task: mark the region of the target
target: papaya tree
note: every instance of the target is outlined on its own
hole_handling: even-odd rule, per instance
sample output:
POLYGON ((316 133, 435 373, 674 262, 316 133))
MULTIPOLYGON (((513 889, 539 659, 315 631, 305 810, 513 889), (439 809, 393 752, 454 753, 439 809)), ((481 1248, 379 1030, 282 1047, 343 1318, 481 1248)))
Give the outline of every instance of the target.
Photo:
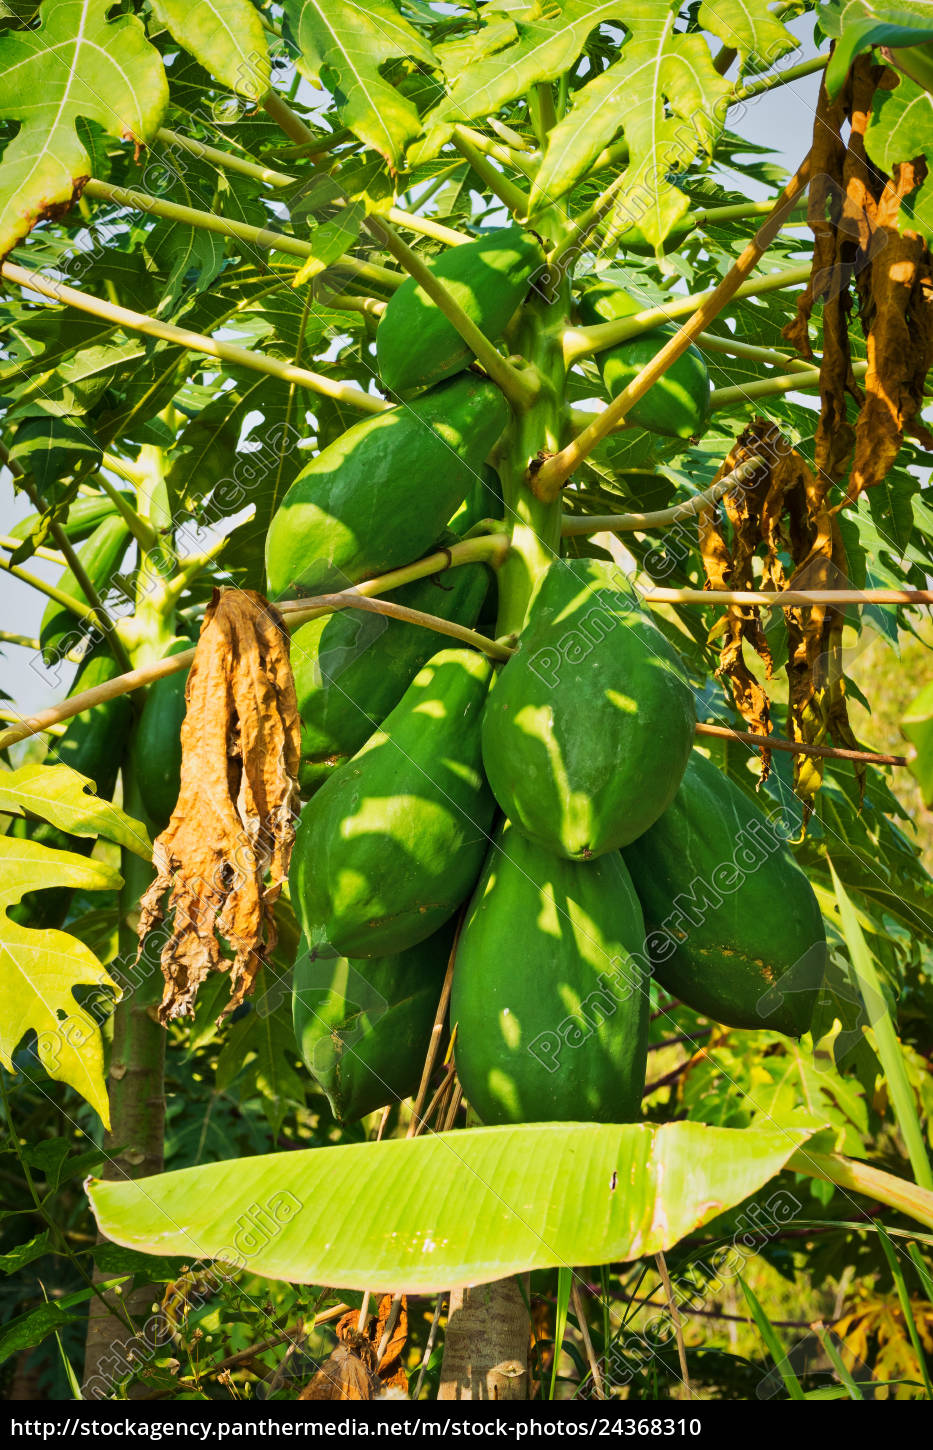
POLYGON ((933 1295, 931 851, 922 838, 933 783, 928 378, 933 362, 933 29, 927 4, 875 0, 481 4, 288 0, 41 0, 0 14, 2 419, 8 512, 0 552, 8 593, 0 851, 4 864, 0 1029, 5 1119, 3 1348, 14 1396, 372 1398, 488 1399, 929 1396, 933 1295), (808 138, 793 158, 753 141, 754 104, 777 92, 808 138))

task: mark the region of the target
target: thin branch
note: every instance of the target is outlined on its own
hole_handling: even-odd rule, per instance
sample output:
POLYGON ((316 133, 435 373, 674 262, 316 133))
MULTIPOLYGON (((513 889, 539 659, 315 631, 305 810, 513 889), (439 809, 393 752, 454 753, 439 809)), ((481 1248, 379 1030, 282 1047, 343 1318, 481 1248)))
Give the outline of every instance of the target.
MULTIPOLYGON (((587 355, 597 353, 666 323, 693 315, 715 296, 718 288, 681 297, 672 297, 664 302, 615 321, 567 329, 563 335, 564 359, 568 366, 587 355)), ((812 267, 807 263, 750 279, 734 290, 732 301, 807 283, 812 267)))
POLYGON ((758 733, 737 731, 730 728, 706 723, 696 723, 695 733, 699 735, 737 741, 760 748, 816 758, 839 759, 862 763, 901 767, 910 765, 910 759, 906 756, 807 744, 797 741, 786 740, 771 734, 766 736, 758 733))
MULTIPOLYGON (((222 170, 238 173, 277 188, 283 188, 298 183, 299 177, 271 169, 234 153, 224 151, 162 127, 155 138, 166 147, 182 149, 208 162, 222 170)), ((453 246, 461 245, 471 240, 469 235, 441 224, 430 218, 413 215, 398 207, 391 207, 386 214, 393 223, 453 246)), ((342 205, 340 201, 335 199, 334 205, 342 205)))
POLYGON ((296 177, 272 169, 234 153, 225 151, 167 128, 161 128, 156 132, 155 141, 169 149, 180 149, 223 170, 232 171, 278 188, 294 184, 296 177))
POLYGON ((480 153, 504 166, 511 166, 521 171, 530 179, 534 177, 541 159, 541 153, 534 148, 516 151, 501 144, 472 127, 462 123, 457 123, 454 129, 454 138, 455 145, 458 137, 480 153))
POLYGON ((495 167, 487 156, 473 142, 466 128, 456 126, 452 137, 454 144, 483 182, 516 218, 527 215, 530 196, 495 167))
POLYGON ((611 515, 589 515, 581 517, 572 516, 563 519, 561 531, 563 537, 587 535, 605 531, 616 533, 642 531, 673 526, 693 519, 708 505, 714 503, 726 493, 742 484, 754 474, 761 461, 758 457, 746 460, 731 472, 702 492, 678 504, 665 509, 641 513, 630 513, 611 515))
MULTIPOLYGON (((127 526, 131 534, 144 551, 150 552, 159 544, 159 535, 155 528, 137 512, 121 490, 104 477, 103 471, 93 476, 101 491, 111 499, 127 526)), ((105 466, 113 469, 105 454, 105 466)))
MULTIPOLYGON (((130 692, 159 679, 190 667, 195 653, 194 648, 123 674, 92 689, 72 696, 59 704, 37 713, 20 724, 0 734, 0 749, 70 718, 108 700, 130 692)), ((486 535, 470 539, 435 552, 421 560, 355 586, 346 594, 367 597, 398 588, 406 583, 473 562, 486 562, 496 566, 509 548, 509 539, 503 535, 486 535)), ((321 606, 312 598, 284 601, 276 606, 293 628, 309 619, 334 612, 330 606, 321 606)), ((80 614, 84 606, 28 575, 25 580, 80 614)), ((10 572, 21 574, 14 566, 6 566, 10 572)))
POLYGON ((382 243, 436 305, 468 346, 490 377, 510 400, 518 404, 528 403, 538 394, 539 385, 530 374, 517 369, 509 363, 469 316, 419 255, 409 248, 384 219, 371 216, 364 223, 377 239, 382 243))
MULTIPOLYGON (((236 239, 262 251, 271 250, 304 259, 313 255, 313 245, 307 241, 267 227, 260 227, 213 212, 186 206, 130 188, 120 187, 92 178, 86 183, 84 195, 107 201, 124 208, 131 209, 236 239)), ((330 265, 334 269, 345 270, 393 291, 404 279, 402 275, 346 255, 330 265)))
POLYGON ((427 1368, 436 1340, 445 1298, 444 1294, 438 1294, 433 1317, 414 1389, 411 1396, 412 1401, 418 1400, 423 1384, 427 1368))
MULTIPOLYGON (((92 617, 104 636, 116 662, 126 670, 131 666, 129 655, 117 632, 115 624, 104 607, 98 593, 79 556, 61 524, 56 520, 51 520, 49 529, 76 583, 84 595, 92 617)), ((19 465, 4 446, 2 450, 3 462, 14 476, 36 510, 41 513, 42 507, 39 496, 19 465)))
POLYGON ((821 70, 825 69, 829 58, 828 54, 823 54, 804 61, 779 73, 748 82, 735 88, 730 105, 737 103, 788 84, 821 70))
MULTIPOLYGON (((795 390, 804 391, 819 387, 820 373, 818 368, 809 367, 805 370, 766 378, 754 382, 713 390, 710 396, 710 408, 715 410, 763 397, 776 396, 795 390)), ((867 371, 867 361, 857 361, 852 364, 852 372, 855 377, 862 377, 867 371)))
POLYGON ((450 951, 449 958, 419 1085, 412 1108, 412 1113, 406 1134, 407 1140, 416 1137, 426 1117, 422 1117, 422 1110, 442 1039, 444 1023, 450 1002, 454 964, 464 914, 461 910, 450 951))
POLYGON ((713 604, 780 607, 821 606, 827 604, 933 605, 933 590, 906 590, 891 588, 761 591, 652 588, 641 595, 646 604, 713 604))
POLYGON ((384 411, 392 405, 353 385, 347 384, 227 341, 222 341, 175 326, 92 296, 8 262, 4 262, 0 270, 7 279, 25 288, 113 323, 117 326, 158 338, 227 363, 243 366, 334 399, 370 415, 384 411))
MULTIPOLYGON (((56 586, 49 584, 18 566, 10 564, 7 560, 0 558, 0 569, 10 574, 69 610, 79 618, 91 623, 97 623, 96 615, 92 607, 60 590, 56 586)), ((0 736, 1 742, 8 732, 4 732, 4 736, 0 736)), ((32 732, 26 731, 26 735, 32 732)))
POLYGON ((576 1277, 572 1277, 571 1295, 593 1382, 596 1398, 603 1400, 607 1399, 597 1357, 595 1354, 584 1311, 582 1297, 576 1277))
MULTIPOLYGON (((313 603, 315 613, 351 608, 375 613, 430 629, 469 645, 492 658, 504 662, 514 653, 513 649, 467 627, 446 619, 383 599, 353 595, 345 591, 327 595, 316 596, 313 603)), ((300 611, 295 611, 295 620, 300 611)))
POLYGON ((767 366, 780 367, 796 372, 810 374, 813 370, 812 364, 776 350, 745 343, 732 336, 721 336, 704 331, 697 339, 697 344, 704 352, 723 354, 762 363, 767 366))
MULTIPOLYGON (((62 567, 65 557, 58 551, 50 549, 44 546, 36 546, 33 550, 33 556, 62 567)), ((0 547, 12 553, 21 547, 26 540, 3 534, 0 538, 0 547)))
MULTIPOLYGON (((262 98, 261 104, 269 116, 291 140, 301 147, 318 144, 321 140, 293 110, 284 99, 273 90, 269 90, 262 98)), ((334 138, 330 138, 332 145, 334 138)))
POLYGON ((693 1398, 693 1394, 689 1379, 683 1331, 683 1325, 671 1283, 664 1254, 660 1252, 654 1257, 665 1293, 669 1313, 674 1327, 681 1377, 685 1392, 685 1398, 689 1400, 693 1398))
POLYGON ((789 212, 808 183, 810 168, 809 153, 786 187, 753 241, 748 244, 736 262, 707 300, 657 354, 593 421, 589 426, 558 453, 543 463, 531 481, 533 490, 543 501, 554 500, 572 473, 605 437, 622 422, 632 407, 682 354, 692 342, 724 308, 759 261, 789 212))

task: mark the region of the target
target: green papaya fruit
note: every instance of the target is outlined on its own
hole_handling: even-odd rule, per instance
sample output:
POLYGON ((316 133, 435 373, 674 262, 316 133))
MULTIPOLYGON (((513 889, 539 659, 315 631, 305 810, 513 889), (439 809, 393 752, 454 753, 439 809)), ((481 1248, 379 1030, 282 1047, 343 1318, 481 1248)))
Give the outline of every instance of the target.
POLYGON ((314 951, 356 958, 395 954, 420 942, 440 928, 467 896, 481 868, 495 806, 482 773, 479 731, 480 717, 492 670, 486 657, 468 648, 440 651, 422 668, 394 710, 354 758, 334 773, 302 810, 290 868, 291 899, 302 929, 314 951))
POLYGON ((501 484, 498 475, 490 465, 484 465, 478 478, 462 503, 450 520, 448 527, 460 537, 467 535, 476 525, 486 519, 501 520, 504 516, 504 505, 501 484))
MULTIPOLYGON (((413 677, 437 649, 438 637, 431 630, 382 615, 347 609, 302 625, 291 637, 291 657, 302 729, 301 789, 308 794, 358 750, 401 699, 413 677)), ((471 627, 478 617, 489 586, 490 572, 484 564, 469 564, 408 585, 385 596, 388 600, 471 627)))
MULTIPOLYGON (((182 751, 180 734, 186 711, 185 693, 189 670, 183 670, 153 682, 148 688, 136 730, 132 753, 140 795, 144 806, 158 833, 168 825, 178 799, 182 751)), ((173 640, 165 652, 166 656, 182 653, 193 646, 190 638, 180 636, 173 640)))
POLYGON ((265 545, 269 592, 275 597, 340 589, 420 557, 441 537, 449 518, 472 487, 488 453, 506 424, 509 409, 497 386, 477 375, 466 373, 408 405, 377 414, 351 427, 317 456, 294 480, 272 520, 265 545))
POLYGON ((658 981, 677 998, 723 1025, 745 1028, 765 1028, 798 1037, 808 1029, 825 967, 826 945, 821 912, 810 884, 786 845, 787 833, 778 818, 770 818, 710 761, 695 750, 673 803, 660 819, 624 852, 649 927, 647 943, 658 981))
MULTIPOLYGON (((118 513, 117 505, 107 494, 80 495, 70 504, 66 517, 60 522, 64 532, 71 542, 80 542, 87 538, 102 521, 118 513)), ((39 523, 39 515, 34 513, 21 520, 9 530, 10 536, 21 540, 27 538, 39 523)), ((122 495, 132 507, 133 501, 129 493, 122 495)))
MULTIPOLYGON (((686 439, 702 435, 710 415, 710 380, 703 354, 692 344, 685 352, 629 411, 627 421, 662 435, 686 439)), ((660 326, 597 354, 595 359, 610 396, 615 397, 631 382, 677 330, 676 324, 660 326)), ((579 315, 585 326, 622 319, 644 309, 644 301, 609 283, 601 283, 587 289, 579 300, 579 315)))
MULTIPOLYGON (((103 519, 77 551, 78 557, 92 585, 99 594, 105 593, 126 551, 130 538, 129 529, 120 515, 114 514, 103 519)), ((87 629, 70 610, 51 599, 43 614, 39 636, 44 660, 50 665, 75 645, 87 629)), ((55 586, 77 600, 84 601, 85 597, 70 568, 66 568, 55 586)))
POLYGON ((304 1062, 328 1098, 336 1120, 352 1123, 377 1109, 411 1096, 418 1088, 453 940, 452 922, 438 932, 400 954, 372 959, 318 958, 302 943, 295 965, 293 983, 293 1017, 298 1047, 304 1062))
POLYGON ((588 861, 639 837, 670 805, 690 755, 695 729, 693 697, 675 652, 642 608, 623 573, 614 565, 583 558, 555 561, 545 575, 515 654, 505 665, 487 702, 482 725, 483 762, 492 789, 505 814, 532 840, 561 856, 588 861))
MULTIPOLYGON (((516 225, 487 232, 473 241, 448 249, 429 262, 429 269, 490 341, 497 341, 526 294, 532 274, 546 262, 541 242, 531 233, 516 225)), ((470 347, 415 280, 409 277, 392 296, 376 331, 377 368, 386 388, 402 395, 441 382, 468 367, 475 357, 470 347)))
POLYGON ((615 851, 590 864, 561 860, 526 839, 507 823, 494 843, 464 919, 455 959, 450 1016, 456 1027, 456 1067, 468 1101, 486 1124, 544 1121, 630 1122, 640 1119, 647 1051, 649 966, 643 958, 644 928, 639 902, 620 854, 615 851))
MULTIPOLYGON (((48 763, 66 765, 95 782, 97 796, 105 800, 112 799, 128 740, 133 714, 130 696, 124 695, 105 702, 72 718, 64 734, 53 740, 49 750, 48 763)), ((25 894, 20 905, 10 908, 9 915, 22 924, 41 929, 62 926, 74 892, 70 887, 57 887, 25 894)), ((18 839, 29 839, 54 849, 89 855, 95 843, 93 838, 73 836, 46 822, 16 816, 11 822, 9 834, 18 839)), ((80 666, 68 695, 75 695, 115 678, 120 669, 104 647, 98 647, 80 666)))

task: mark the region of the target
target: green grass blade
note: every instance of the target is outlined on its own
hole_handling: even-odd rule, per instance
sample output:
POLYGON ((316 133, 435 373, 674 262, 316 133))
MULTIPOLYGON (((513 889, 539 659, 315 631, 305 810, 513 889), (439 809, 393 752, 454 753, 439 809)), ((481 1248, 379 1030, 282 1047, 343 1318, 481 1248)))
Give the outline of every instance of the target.
MULTIPOLYGON (((922 1257, 917 1242, 912 1242, 907 1245, 907 1251, 913 1263, 928 1301, 933 1302, 933 1278, 927 1265, 922 1257)), ((929 1242, 925 1237, 924 1241, 929 1242)))
POLYGON ((830 867, 841 920, 841 928, 849 950, 856 979, 875 1038, 896 1120, 905 1144, 917 1184, 926 1189, 933 1189, 933 1174, 912 1090, 909 1083, 898 1037, 889 1011, 873 956, 860 927, 851 901, 830 862, 830 867))
POLYGON ((813 1327, 841 1383, 845 1388, 850 1399, 857 1400, 864 1400, 864 1395, 847 1368, 833 1340, 832 1336, 821 1322, 816 1322, 813 1327))
POLYGON ((562 1351, 563 1341, 566 1330, 571 1292, 573 1269, 562 1267, 558 1269, 558 1285, 556 1303, 554 1347, 550 1385, 548 1398, 554 1401, 559 1359, 562 1351))
POLYGON ((742 1276, 738 1275, 738 1279, 754 1321, 783 1381, 789 1397, 796 1400, 803 1400, 805 1396, 799 1380, 789 1362, 779 1338, 759 1301, 742 1276))
POLYGON ((922 1344, 914 1316, 908 1288, 892 1242, 883 1227, 879 1224, 879 1238, 883 1249, 894 1281, 909 1337, 916 1355, 928 1398, 933 1399, 933 1387, 922 1344))

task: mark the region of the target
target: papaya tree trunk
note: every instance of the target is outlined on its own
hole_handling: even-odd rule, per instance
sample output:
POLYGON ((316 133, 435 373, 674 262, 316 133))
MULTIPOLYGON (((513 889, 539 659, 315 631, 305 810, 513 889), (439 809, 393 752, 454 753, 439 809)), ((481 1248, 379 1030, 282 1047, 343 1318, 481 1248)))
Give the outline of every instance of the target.
POLYGON ((512 1278, 474 1287, 451 1290, 438 1399, 443 1400, 521 1400, 528 1398, 528 1359, 530 1336, 528 1311, 516 1280, 512 1278))
MULTIPOLYGON (((138 971, 124 971, 124 998, 115 1006, 108 1086, 112 1127, 103 1142, 107 1155, 102 1174, 103 1178, 138 1178, 161 1172, 163 1165, 165 1032, 155 1017, 155 1004, 158 999, 157 964, 147 966, 141 958, 138 971)), ((118 1295, 111 1291, 91 1301, 82 1392, 85 1398, 105 1398, 149 1354, 154 1335, 145 1329, 157 1291, 152 1286, 127 1281, 118 1295)), ((119 959, 126 969, 134 963, 137 945, 135 919, 140 897, 153 877, 150 864, 125 849, 122 854, 123 887, 120 894, 119 959)), ((145 821, 145 815, 129 768, 124 766, 124 804, 129 813, 145 821)), ((95 1281, 113 1279, 114 1274, 95 1270, 95 1281)))

